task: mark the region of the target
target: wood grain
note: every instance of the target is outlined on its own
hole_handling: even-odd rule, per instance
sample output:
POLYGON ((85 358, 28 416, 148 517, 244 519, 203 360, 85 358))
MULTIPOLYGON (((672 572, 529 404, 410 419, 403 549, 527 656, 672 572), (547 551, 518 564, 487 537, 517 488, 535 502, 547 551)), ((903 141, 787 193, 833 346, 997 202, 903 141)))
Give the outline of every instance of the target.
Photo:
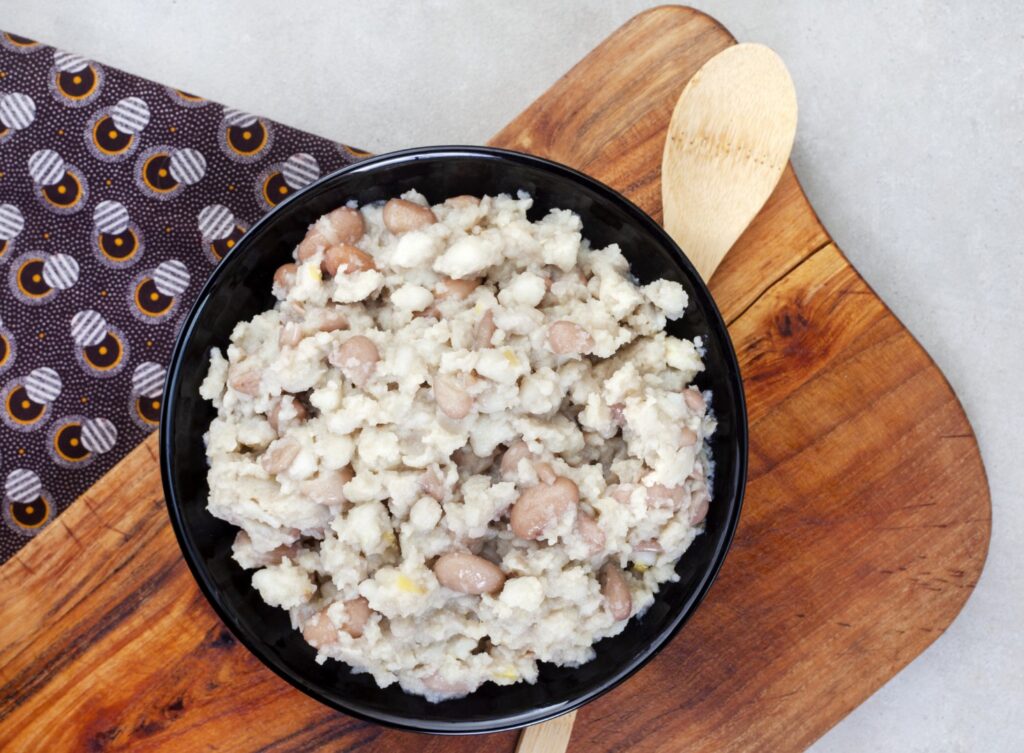
POLYGON ((727 253, 771 195, 788 163, 797 125, 797 104, 794 86, 786 66, 775 52, 761 44, 747 43, 730 46, 706 62, 688 82, 675 106, 665 139, 662 166, 663 225, 668 234, 683 248, 703 280, 709 280, 727 253))
MULTIPOLYGON (((971 428, 941 372, 832 244, 788 168, 775 193, 713 278, 712 289, 728 320, 744 374, 751 419, 751 465, 747 501, 735 545, 711 594, 681 635, 634 679, 580 711, 569 749, 588 751, 797 751, 814 741, 938 637, 960 610, 981 572, 989 538, 990 512, 986 481, 971 428)), ((203 600, 180 556, 162 507, 154 437, 149 438, 0 570, 0 751, 346 751, 513 751, 516 733, 453 739, 401 733, 360 722, 317 705, 265 669, 235 642, 203 600)), ((704 60, 733 42, 726 30, 696 11, 665 6, 636 17, 596 49, 494 139, 497 145, 528 150, 574 165, 624 191, 656 217, 660 212, 659 170, 664 130, 681 87, 704 60)))

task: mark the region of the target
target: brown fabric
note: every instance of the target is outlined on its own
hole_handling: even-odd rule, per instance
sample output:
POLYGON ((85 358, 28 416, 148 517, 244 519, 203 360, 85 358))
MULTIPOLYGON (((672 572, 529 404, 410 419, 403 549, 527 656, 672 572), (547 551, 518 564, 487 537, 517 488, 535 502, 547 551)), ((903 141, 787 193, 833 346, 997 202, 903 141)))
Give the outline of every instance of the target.
POLYGON ((0 563, 10 557, 156 427, 166 365, 182 317, 213 267, 254 221, 295 190, 363 155, 355 150, 102 65, 13 34, 0 32, 0 472, 3 522, 0 526, 0 563))

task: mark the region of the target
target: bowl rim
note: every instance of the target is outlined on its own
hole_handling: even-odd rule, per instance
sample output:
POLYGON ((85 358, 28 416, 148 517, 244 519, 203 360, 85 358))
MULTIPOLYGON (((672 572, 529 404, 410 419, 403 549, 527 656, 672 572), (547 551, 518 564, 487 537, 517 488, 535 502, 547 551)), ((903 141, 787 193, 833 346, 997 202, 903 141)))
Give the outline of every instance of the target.
POLYGON ((290 195, 255 222, 213 269, 188 312, 184 316, 168 364, 160 416, 159 441, 160 468, 165 504, 179 548, 191 573, 209 605, 239 643, 271 671, 298 690, 322 704, 356 718, 405 731, 446 735, 468 735, 508 731, 538 724, 582 707, 623 683, 655 657, 678 634, 703 601, 719 573, 734 538, 740 517, 747 483, 749 430, 745 395, 738 361, 727 326, 705 283, 681 248, 653 218, 615 189, 569 166, 524 152, 486 146, 447 145, 410 148, 368 157, 329 173, 290 195), (608 680, 565 701, 518 714, 481 721, 441 721, 368 711, 335 701, 304 682, 303 678, 265 654, 237 623, 228 606, 221 604, 215 587, 208 578, 180 512, 181 503, 171 480, 171 468, 174 398, 183 368, 182 356, 208 300, 228 266, 228 262, 247 248, 247 240, 277 220, 278 213, 321 185, 345 175, 367 172, 410 161, 466 158, 505 161, 537 168, 584 185, 590 190, 621 207, 635 224, 643 225, 671 253, 705 301, 699 302, 711 330, 720 332, 726 346, 723 353, 737 400, 734 407, 737 447, 736 490, 722 536, 698 583, 667 627, 632 657, 608 680))

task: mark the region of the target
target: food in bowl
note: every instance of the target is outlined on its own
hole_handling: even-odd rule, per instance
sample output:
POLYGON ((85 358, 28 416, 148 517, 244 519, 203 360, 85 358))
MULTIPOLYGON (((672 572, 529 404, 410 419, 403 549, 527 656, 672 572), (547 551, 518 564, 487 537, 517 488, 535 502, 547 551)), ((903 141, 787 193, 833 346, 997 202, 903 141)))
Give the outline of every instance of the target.
POLYGON ((716 423, 693 379, 703 368, 700 339, 682 340, 664 333, 665 321, 683 316, 688 298, 679 283, 663 280, 637 285, 617 245, 591 249, 577 214, 558 209, 531 223, 529 195, 457 196, 433 206, 412 190, 386 202, 341 207, 318 219, 274 278, 275 307, 235 326, 225 354, 214 348, 200 394, 218 410, 206 436, 210 513, 239 527, 233 547, 235 561, 253 572, 252 585, 267 604, 285 609, 322 662, 331 658, 434 701, 466 695, 485 683, 535 682, 540 661, 575 667, 593 658, 595 641, 618 633, 652 603, 660 584, 677 578, 674 566, 700 530, 709 503, 713 465, 707 443, 716 423))

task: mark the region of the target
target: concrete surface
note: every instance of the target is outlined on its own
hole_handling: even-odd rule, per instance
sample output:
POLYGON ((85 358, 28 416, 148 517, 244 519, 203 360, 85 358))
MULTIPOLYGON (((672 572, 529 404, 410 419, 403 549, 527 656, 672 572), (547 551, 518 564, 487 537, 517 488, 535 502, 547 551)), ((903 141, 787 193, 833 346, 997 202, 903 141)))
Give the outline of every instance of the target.
MULTIPOLYGON (((815 208, 856 267, 932 354, 958 392, 977 432, 991 482, 995 521, 989 561, 975 595, 946 635, 813 747, 814 753, 1024 751, 1024 557, 1019 543, 1024 536, 1024 439, 1020 428, 1024 413, 1024 337, 1024 6, 1015 0, 979 2, 859 2, 708 0, 701 8, 724 22, 740 40, 767 42, 788 62, 796 82, 802 112, 793 161, 815 208)), ((229 104, 374 151, 431 143, 481 142, 518 112, 606 35, 649 3, 638 0, 598 2, 330 2, 186 0, 147 3, 0 0, 0 26, 229 104)))

